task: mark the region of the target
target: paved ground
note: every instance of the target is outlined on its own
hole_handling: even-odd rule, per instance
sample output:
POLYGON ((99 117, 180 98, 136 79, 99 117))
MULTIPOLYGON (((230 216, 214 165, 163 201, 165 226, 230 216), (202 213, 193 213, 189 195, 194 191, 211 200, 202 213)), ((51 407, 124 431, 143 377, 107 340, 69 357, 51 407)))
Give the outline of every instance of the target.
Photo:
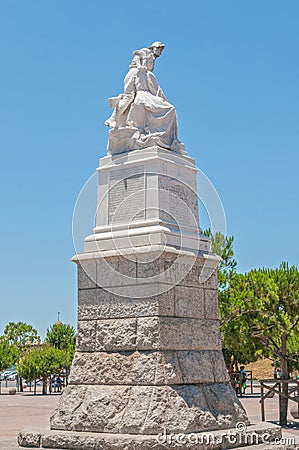
MULTIPOLYGON (((2 387, 2 395, 0 395, 0 450, 14 450, 18 448, 15 440, 19 430, 23 428, 35 426, 47 426, 49 423, 49 417, 60 397, 59 393, 45 396, 40 394, 40 388, 38 388, 38 395, 34 395, 27 390, 23 393, 18 393, 12 396, 8 394, 8 388, 2 387)), ((253 395, 249 394, 240 399, 246 409, 250 419, 254 423, 261 422, 259 396, 257 389, 253 395)), ((268 399, 266 403, 266 420, 273 422, 278 421, 278 400, 275 396, 273 399, 268 399)), ((292 426, 284 431, 284 436, 294 437, 299 444, 299 421, 290 425, 292 426)), ((10 381, 9 385, 16 385, 10 381)))
POLYGON ((33 393, 28 392, 28 387, 23 394, 19 393, 15 395, 8 395, 8 388, 15 386, 15 382, 9 382, 7 388, 2 386, 2 393, 0 396, 0 449, 7 450, 17 448, 15 445, 15 440, 19 430, 23 428, 35 426, 42 426, 49 423, 49 417, 61 395, 55 394, 44 396, 40 393, 40 386, 37 390, 38 394, 34 396, 33 393))

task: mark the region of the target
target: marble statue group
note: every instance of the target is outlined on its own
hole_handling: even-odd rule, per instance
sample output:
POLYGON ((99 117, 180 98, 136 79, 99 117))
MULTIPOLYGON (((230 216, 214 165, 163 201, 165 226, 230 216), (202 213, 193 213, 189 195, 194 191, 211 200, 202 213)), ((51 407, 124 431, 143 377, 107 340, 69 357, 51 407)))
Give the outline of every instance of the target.
POLYGON ((105 124, 113 130, 117 130, 116 133, 110 132, 109 140, 118 142, 112 142, 112 152, 130 149, 122 147, 126 138, 135 142, 135 147, 148 147, 152 145, 158 145, 164 148, 180 152, 184 151, 184 145, 178 141, 178 130, 176 110, 167 100, 153 72, 155 64, 155 60, 161 55, 165 45, 157 41, 147 48, 134 51, 131 65, 127 74, 124 80, 124 92, 117 96, 109 99, 109 104, 114 109, 110 118, 106 120, 105 124))

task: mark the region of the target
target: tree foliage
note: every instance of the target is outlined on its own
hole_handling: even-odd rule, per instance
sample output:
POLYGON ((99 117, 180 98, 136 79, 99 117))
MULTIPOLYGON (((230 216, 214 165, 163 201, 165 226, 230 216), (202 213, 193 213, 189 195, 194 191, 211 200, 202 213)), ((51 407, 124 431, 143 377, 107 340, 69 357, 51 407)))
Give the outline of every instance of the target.
POLYGON ((47 331, 45 341, 55 347, 62 350, 71 350, 75 348, 75 341, 76 337, 74 328, 70 325, 61 323, 54 323, 47 331))
POLYGON ((17 363, 17 369, 20 380, 24 378, 28 381, 43 379, 43 393, 46 393, 47 380, 49 376, 64 370, 67 382, 68 373, 74 356, 76 338, 74 328, 70 325, 60 323, 56 323, 48 329, 44 344, 40 345, 40 340, 36 329, 31 325, 21 322, 10 322, 5 327, 3 336, 0 336, 0 371, 10 366, 14 363, 17 363))
POLYGON ((228 237, 223 235, 221 232, 217 232, 213 235, 210 229, 206 229, 203 233, 211 239, 211 248, 212 252, 221 257, 221 261, 218 268, 218 282, 220 290, 224 288, 229 282, 236 272, 237 261, 234 258, 234 252, 233 248, 234 238, 233 236, 228 237))
POLYGON ((3 336, 0 336, 0 371, 4 370, 13 365, 16 361, 18 357, 18 350, 15 345, 10 344, 8 340, 8 339, 3 336))
POLYGON ((284 379, 288 378, 288 372, 299 365, 299 272, 297 267, 282 263, 278 269, 254 269, 246 274, 237 274, 233 248, 234 237, 226 237, 219 232, 212 235, 209 229, 204 233, 212 239, 212 251, 221 257, 222 261, 219 266, 218 278, 219 282, 219 312, 221 329, 223 341, 223 351, 227 365, 234 363, 236 370, 239 363, 245 364, 254 361, 261 356, 271 358, 277 367, 280 366, 284 379))
POLYGON ((24 322, 9 322, 6 326, 4 330, 4 336, 10 344, 16 347, 18 351, 18 355, 17 360, 22 354, 29 346, 38 342, 38 334, 36 329, 31 325, 24 322))
POLYGON ((75 349, 76 337, 74 328, 70 325, 61 323, 55 323, 48 329, 46 335, 45 342, 60 350, 65 350, 68 356, 67 365, 63 366, 66 368, 70 368, 74 354, 75 349))
MULTIPOLYGON (((289 369, 298 364, 299 352, 299 271, 295 266, 289 267, 288 263, 282 263, 278 269, 255 269, 246 274, 236 274, 231 279, 229 285, 220 295, 220 306, 222 321, 222 328, 224 347, 227 351, 239 358, 239 362, 247 362, 252 358, 259 355, 270 358, 276 362, 281 368, 283 379, 289 379, 289 369)), ((282 398, 280 402, 280 423, 285 426, 287 415, 287 399, 282 398)), ((286 383, 282 392, 287 393, 286 383)))
POLYGON ((253 333, 252 326, 252 322, 258 319, 258 315, 265 301, 265 295, 263 291, 269 292, 273 284, 265 277, 261 274, 249 274, 236 274, 231 278, 229 286, 220 293, 219 298, 220 321, 223 340, 224 355, 226 360, 227 365, 231 365, 231 370, 233 367, 238 370, 238 364, 246 364, 254 361, 263 354, 261 343, 257 336, 253 333), (255 287, 259 285, 264 287, 256 296, 255 287))
MULTIPOLYGON (((240 340, 248 339, 256 348, 261 350, 264 356, 280 360, 280 366, 283 359, 290 362, 290 367, 298 362, 299 334, 299 271, 295 266, 289 267, 286 263, 282 263, 278 269, 255 269, 246 274, 235 274, 224 294, 226 301, 221 304, 223 320, 223 324, 231 335, 231 329, 237 333, 236 337, 240 340), (282 351, 282 342, 286 338, 287 348, 282 351)), ((287 372, 283 375, 287 378, 287 372)))
POLYGON ((49 345, 41 345, 28 350, 20 360, 17 368, 19 376, 20 376, 28 381, 33 381, 39 379, 44 379, 50 376, 51 374, 59 372, 68 365, 68 351, 58 349, 49 345))
POLYGON ((222 258, 218 268, 218 281, 219 291, 218 295, 219 303, 219 313, 220 325, 222 333, 222 340, 223 352, 226 364, 232 371, 234 366, 238 367, 238 363, 246 364, 257 359, 258 355, 258 351, 245 334, 238 319, 240 315, 237 308, 232 304, 228 294, 228 290, 233 280, 238 281, 236 269, 237 263, 234 257, 234 252, 233 248, 234 236, 226 237, 220 231, 213 234, 209 228, 203 233, 211 239, 211 251, 222 258))

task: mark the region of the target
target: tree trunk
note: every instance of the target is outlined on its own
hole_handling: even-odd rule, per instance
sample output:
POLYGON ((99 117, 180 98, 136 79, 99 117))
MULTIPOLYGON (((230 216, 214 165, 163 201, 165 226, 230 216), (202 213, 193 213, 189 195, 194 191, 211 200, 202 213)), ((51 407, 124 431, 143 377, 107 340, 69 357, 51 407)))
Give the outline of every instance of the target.
MULTIPOLYGON (((288 373, 288 363, 286 357, 287 336, 284 333, 281 338, 282 343, 281 350, 281 364, 282 380, 286 380, 289 378, 288 373)), ((281 396, 279 398, 279 422, 281 426, 286 426, 287 424, 288 399, 288 398, 281 396)), ((282 383, 281 391, 283 395, 288 395, 288 383, 282 383)))
POLYGON ((20 392, 23 392, 23 381, 21 377, 19 377, 19 388, 20 392))
POLYGON ((47 378, 45 377, 43 377, 42 382, 42 394, 45 395, 47 394, 47 378))

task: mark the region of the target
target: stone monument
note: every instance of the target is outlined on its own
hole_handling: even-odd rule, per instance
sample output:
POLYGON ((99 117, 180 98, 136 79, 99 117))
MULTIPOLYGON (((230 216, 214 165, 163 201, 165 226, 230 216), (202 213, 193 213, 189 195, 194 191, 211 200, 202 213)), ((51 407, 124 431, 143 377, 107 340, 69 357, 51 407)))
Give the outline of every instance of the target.
MULTIPOLYGON (((210 240, 201 233, 199 222, 195 163, 178 139, 176 110, 166 99, 153 72, 155 60, 161 55, 164 45, 157 41, 149 47, 134 51, 129 71, 124 80, 124 92, 109 100, 113 113, 106 123, 110 129, 107 156, 101 158, 98 170, 98 203, 95 229, 85 240, 84 252, 73 257, 78 267, 78 334, 76 350, 68 384, 50 420, 50 430, 21 431, 18 444, 27 447, 78 449, 104 449, 135 450, 183 448, 176 436, 185 435, 184 448, 220 448, 218 444, 203 445, 194 443, 203 433, 212 432, 219 437, 224 430, 232 429, 241 422, 246 427, 249 423, 246 413, 231 386, 222 354, 218 313, 217 266, 220 259, 210 252, 210 240)), ((267 430, 272 438, 279 437, 280 429, 270 425, 253 428, 258 435, 267 430)), ((226 442, 221 448, 237 447, 226 442)))

